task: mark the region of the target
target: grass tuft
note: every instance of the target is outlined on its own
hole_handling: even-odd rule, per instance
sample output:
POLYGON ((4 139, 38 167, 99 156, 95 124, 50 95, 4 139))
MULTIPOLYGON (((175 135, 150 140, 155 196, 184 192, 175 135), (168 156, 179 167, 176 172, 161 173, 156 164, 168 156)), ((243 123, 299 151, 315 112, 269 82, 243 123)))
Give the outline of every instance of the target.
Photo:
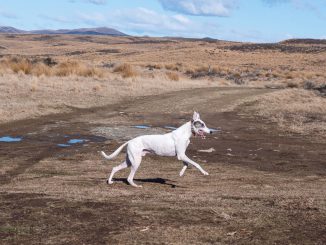
POLYGON ((179 81, 179 79, 180 79, 178 74, 174 72, 166 72, 167 77, 171 80, 174 81, 179 81))
POLYGON ((104 77, 104 72, 100 68, 90 67, 85 64, 75 61, 65 61, 58 64, 58 63, 49 58, 40 61, 38 60, 34 60, 18 57, 14 57, 10 58, 6 58, 0 61, 0 71, 9 70, 15 73, 22 73, 27 75, 44 76, 56 76, 63 77, 67 76, 74 75, 85 77, 104 77))
POLYGON ((119 73, 124 78, 133 77, 137 76, 137 73, 136 73, 131 65, 126 63, 124 63, 120 65, 115 68, 114 68, 113 72, 119 73))

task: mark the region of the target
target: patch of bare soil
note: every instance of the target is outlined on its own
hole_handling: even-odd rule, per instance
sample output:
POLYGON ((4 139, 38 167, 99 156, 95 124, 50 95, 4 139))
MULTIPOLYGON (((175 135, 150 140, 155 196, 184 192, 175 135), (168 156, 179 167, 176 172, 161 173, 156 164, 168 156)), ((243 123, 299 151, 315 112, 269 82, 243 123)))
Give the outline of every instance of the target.
POLYGON ((239 100, 271 92, 264 89, 208 88, 169 93, 162 95, 143 97, 108 106, 88 109, 76 109, 72 112, 54 115, 2 125, 0 135, 23 136, 22 142, 0 143, 1 194, 0 237, 2 244, 144 244, 324 244, 326 240, 325 230, 326 222, 326 188, 325 143, 309 140, 301 135, 284 135, 275 124, 265 122, 243 111, 223 112, 224 108, 239 100), (199 111, 203 120, 212 128, 222 129, 204 140, 196 138, 192 139, 187 155, 201 164, 210 175, 205 177, 193 168, 188 169, 181 179, 178 174, 183 164, 174 158, 151 156, 145 157, 134 181, 143 185, 140 190, 125 184, 128 170, 117 173, 114 185, 106 185, 105 180, 112 167, 123 161, 123 154, 113 161, 104 161, 99 153, 100 149, 111 152, 136 131, 128 130, 137 125, 149 125, 150 129, 143 129, 144 134, 156 128, 163 130, 165 126, 178 126, 189 120, 194 109, 199 111), (85 139, 82 143, 61 147, 57 144, 69 144, 69 139, 85 139), (212 152, 198 151, 213 148, 212 152), (125 129, 126 135, 121 134, 121 128, 125 129), (110 133, 115 128, 120 133, 110 133))

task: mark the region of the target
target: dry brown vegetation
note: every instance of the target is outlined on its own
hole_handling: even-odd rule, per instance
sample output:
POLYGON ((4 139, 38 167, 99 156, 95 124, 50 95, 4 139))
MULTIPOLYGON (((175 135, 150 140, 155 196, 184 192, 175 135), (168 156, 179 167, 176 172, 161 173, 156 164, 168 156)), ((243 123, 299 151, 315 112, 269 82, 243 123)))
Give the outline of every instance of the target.
POLYGON ((74 60, 69 60, 63 61, 58 64, 55 61, 55 65, 51 65, 48 63, 46 63, 47 59, 39 61, 40 60, 32 60, 27 58, 17 57, 12 57, 8 58, 5 58, 0 61, 0 73, 8 73, 5 71, 11 71, 14 73, 21 73, 26 75, 45 76, 59 76, 59 77, 75 75, 85 77, 97 77, 101 78, 105 75, 103 69, 96 68, 74 60))
MULTIPOLYGON (((72 62, 78 61, 79 68, 75 68, 74 72, 64 67, 62 72, 58 71, 57 74, 75 74, 79 76, 106 76, 119 66, 123 71, 118 72, 124 77, 146 76, 149 70, 154 77, 162 72, 169 71, 178 73, 180 78, 187 77, 191 79, 208 79, 212 81, 226 80, 235 85, 262 86, 278 83, 285 83, 290 82, 300 87, 308 80, 318 83, 325 82, 326 77, 325 70, 325 60, 326 44, 322 42, 312 44, 303 42, 286 42, 278 44, 256 44, 236 43, 221 41, 213 41, 185 39, 126 37, 57 35, 44 38, 40 35, 0 35, 1 52, 3 57, 19 55, 29 60, 39 59, 46 57, 53 59, 59 64, 68 60, 72 62)), ((39 62, 29 62, 25 61, 18 65, 14 64, 12 70, 21 71, 27 74, 35 74, 56 75, 50 69, 39 62), (35 70, 31 65, 36 66, 35 70)))
POLYGON ((174 72, 166 72, 167 77, 171 80, 174 81, 179 81, 179 79, 180 79, 178 74, 174 72))
POLYGON ((114 68, 113 72, 115 72, 120 73, 123 78, 125 78, 137 76, 137 74, 134 70, 132 66, 132 65, 124 63, 125 64, 122 64, 114 68))
POLYGON ((252 105, 251 110, 256 111, 257 115, 274 122, 284 131, 298 133, 306 135, 317 135, 322 137, 326 137, 326 99, 318 93, 301 89, 287 89, 278 91, 271 94, 260 96, 252 105))
POLYGON ((286 42, 278 44, 251 44, 185 39, 59 35, 0 35, 0 131, 0 135, 23 136, 22 142, 8 143, 0 142, 0 204, 0 244, 139 244, 143 243, 192 244, 326 244, 325 153, 326 125, 325 42, 315 43, 286 42), (187 153, 211 175, 203 177, 195 168, 189 168, 181 179, 178 175, 183 163, 173 158, 165 158, 148 155, 134 179, 145 188, 134 189, 124 183, 129 171, 122 171, 116 175, 116 183, 111 186, 105 185, 105 178, 113 166, 125 160, 123 153, 111 162, 104 161, 98 152, 102 150, 110 153, 135 133, 134 125, 151 125, 150 129, 136 131, 137 135, 169 132, 166 125, 177 126, 190 120, 192 110, 198 110, 209 127, 222 129, 204 140, 193 137, 187 153), (67 147, 58 146, 73 138, 82 138, 88 141, 67 147), (202 152, 210 148, 214 148, 214 152, 202 152))
MULTIPOLYGON (((129 86, 128 90, 145 91, 147 86, 150 92, 158 81, 171 90, 191 86, 243 86, 277 88, 292 88, 319 89, 325 86, 326 77, 325 70, 325 61, 326 44, 322 42, 312 44, 303 42, 286 42, 278 44, 253 44, 184 39, 125 37, 57 35, 52 36, 32 35, 0 35, 0 43, 1 48, 0 72, 5 80, 9 76, 9 80, 13 79, 10 74, 18 74, 20 81, 25 80, 29 92, 33 92, 35 96, 40 96, 40 91, 46 94, 41 83, 47 88, 58 89, 55 85, 55 77, 73 77, 66 90, 71 92, 70 96, 78 97, 82 94, 99 94, 104 98, 108 88, 117 87, 129 86), (89 83, 82 81, 83 86, 78 85, 79 76, 96 80, 89 83), (48 86, 42 79, 43 75, 50 78, 52 85, 48 86), (168 82, 180 81, 180 86, 173 85, 168 82), (131 82, 138 82, 130 87, 131 82)), ((10 88, 5 86, 3 90, 9 94, 17 88, 17 83, 12 83, 10 88)), ((301 104, 297 95, 292 102, 301 104)), ((280 103, 287 103, 285 98, 279 97, 280 103)), ((2 112, 8 110, 3 107, 2 112)), ((310 107, 315 106, 313 101, 310 107)), ((266 100, 270 103, 274 102, 266 100)))
MULTIPOLYGON (((326 219, 326 193, 325 144, 308 142, 307 137, 282 136, 277 129, 260 120, 241 119, 236 113, 219 113, 219 110, 235 100, 272 92, 268 89, 236 88, 208 88, 188 90, 134 99, 130 101, 88 110, 76 110, 65 115, 56 115, 20 122, 0 128, 2 136, 11 132, 27 136, 22 142, 15 144, 0 144, 0 173, 6 173, 0 179, 1 192, 0 233, 1 244, 155 244, 159 243, 174 244, 324 244, 326 219), (187 154, 199 163, 211 175, 203 176, 194 168, 189 168, 183 177, 177 176, 183 164, 175 158, 153 156, 149 154, 144 158, 135 178, 135 183, 142 184, 144 188, 133 188, 125 183, 130 169, 123 170, 115 175, 114 185, 106 185, 105 180, 112 168, 125 160, 125 153, 110 161, 105 161, 98 151, 113 152, 125 138, 131 138, 131 125, 149 124, 158 126, 156 130, 168 132, 161 127, 167 125, 180 125, 191 118, 189 111, 198 108, 208 126, 220 126, 223 131, 209 136, 205 139, 192 138, 187 154), (86 143, 61 149, 55 144, 67 142, 67 137, 80 137, 91 140, 86 143), (92 139, 93 134, 107 137, 99 142, 92 139), (215 148, 215 152, 207 153, 197 150, 215 148), (262 126, 268 126, 263 132, 258 128, 262 126)), ((153 128, 148 130, 139 129, 138 134, 153 132, 153 128)))

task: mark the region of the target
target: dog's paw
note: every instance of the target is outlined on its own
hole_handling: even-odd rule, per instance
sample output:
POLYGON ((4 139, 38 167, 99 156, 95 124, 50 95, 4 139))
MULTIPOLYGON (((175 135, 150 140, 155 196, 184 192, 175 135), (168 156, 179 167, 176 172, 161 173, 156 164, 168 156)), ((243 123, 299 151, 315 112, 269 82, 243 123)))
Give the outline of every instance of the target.
POLYGON ((205 171, 204 170, 203 175, 209 175, 209 173, 205 171))
POLYGON ((143 188, 143 186, 141 185, 137 185, 135 184, 131 186, 138 188, 143 188))
POLYGON ((109 185, 113 184, 115 182, 108 180, 106 180, 106 183, 109 185))

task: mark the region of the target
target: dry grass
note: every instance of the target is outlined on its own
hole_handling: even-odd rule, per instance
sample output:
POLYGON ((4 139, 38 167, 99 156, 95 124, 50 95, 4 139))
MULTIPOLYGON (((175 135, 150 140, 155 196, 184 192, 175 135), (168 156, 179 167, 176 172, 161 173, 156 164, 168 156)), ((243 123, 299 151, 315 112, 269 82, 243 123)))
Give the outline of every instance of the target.
MULTIPOLYGON (((32 58, 44 56, 55 57, 58 62, 68 59, 75 60, 83 64, 90 64, 95 67, 102 66, 106 72, 110 72, 112 67, 105 67, 104 64, 130 64, 136 70, 138 76, 146 76, 149 69, 154 77, 163 70, 178 72, 180 76, 184 73, 193 79, 204 79, 217 80, 224 79, 229 80, 230 84, 239 83, 249 86, 264 86, 265 84, 294 82, 300 84, 306 80, 312 80, 316 82, 322 82, 326 80, 325 67, 325 45, 320 44, 320 52, 314 53, 299 51, 303 46, 299 44, 287 44, 288 50, 283 51, 271 49, 255 49, 255 52, 247 52, 241 47, 246 45, 240 43, 238 44, 221 41, 215 42, 210 42, 190 40, 181 40, 169 42, 159 42, 162 39, 133 37, 132 39, 124 37, 94 36, 85 38, 90 42, 85 42, 84 38, 66 35, 51 36, 51 45, 46 41, 46 37, 41 35, 17 35, 13 38, 3 34, 0 38, 0 46, 5 47, 2 51, 4 55, 14 55, 18 54, 22 56, 32 58), (120 52, 96 52, 96 50, 104 50, 111 44, 120 52), (235 73, 241 74, 241 79, 234 77, 235 73), (229 49, 230 45, 240 47, 235 49, 229 49), (287 52, 293 50, 295 52, 287 52)), ((26 68, 22 69, 28 74, 28 63, 26 68)), ((91 75, 92 71, 82 72, 91 75)), ((317 46, 311 45, 311 49, 317 46)), ((41 71, 37 73, 45 73, 41 71)))
POLYGON ((144 66, 150 70, 154 70, 154 69, 158 70, 162 69, 162 65, 160 64, 151 64, 144 66))
POLYGON ((125 63, 124 63, 120 65, 115 68, 114 69, 113 71, 117 73, 122 74, 120 75, 124 78, 134 77, 137 76, 137 72, 133 69, 132 65, 125 63))
POLYGON ((178 73, 172 72, 166 72, 167 77, 171 80, 174 81, 179 81, 180 78, 179 77, 178 73))
POLYGON ((54 74, 57 76, 66 76, 75 75, 85 77, 100 77, 100 78, 104 76, 104 72, 100 69, 98 68, 90 67, 84 64, 82 64, 76 61, 68 61, 61 63, 57 66, 56 66, 54 70, 54 74))
POLYGON ((39 77, 20 73, 18 74, 6 74, 0 75, 0 82, 1 86, 0 93, 0 122, 5 122, 22 119, 35 117, 49 114, 69 111, 71 107, 85 108, 104 105, 117 102, 130 97, 156 94, 183 89, 199 87, 208 87, 220 85, 219 83, 211 82, 205 80, 200 83, 194 80, 184 79, 180 82, 173 82, 167 78, 165 74, 158 75, 153 78, 135 77, 123 79, 118 75, 107 73, 104 79, 95 79, 92 77, 68 76, 41 76, 39 77))
POLYGON ((194 70, 197 72, 210 72, 211 68, 208 66, 201 66, 197 68, 194 70))
POLYGON ((286 89, 279 91, 267 95, 259 96, 252 107, 249 108, 256 110, 257 115, 277 123, 280 128, 285 131, 304 134, 316 134, 326 137, 326 99, 320 96, 314 92, 301 89, 286 89))
POLYGON ((41 75, 48 76, 57 76, 62 77, 74 75, 78 76, 87 77, 97 77, 101 78, 104 77, 104 71, 98 68, 92 67, 83 63, 72 60, 68 60, 52 66, 44 62, 45 61, 31 60, 26 58, 16 57, 11 58, 6 58, 0 61, 0 71, 1 69, 3 74, 6 71, 11 71, 14 73, 22 73, 26 75, 43 76, 41 75))
POLYGON ((165 67, 166 70, 179 71, 180 71, 181 64, 179 63, 177 64, 166 64, 165 67))
MULTIPOLYGON (((15 76, 17 81, 10 85, 2 87, 3 98, 12 97, 13 90, 19 91, 15 95, 28 91, 38 98, 40 91, 53 93, 56 88, 59 94, 64 93, 58 86, 62 86, 63 81, 67 82, 65 77, 74 77, 64 88, 79 96, 91 94, 98 94, 106 96, 108 87, 116 87, 120 86, 128 88, 128 92, 141 95, 140 91, 156 91, 162 86, 176 86, 170 90, 200 84, 204 86, 208 82, 226 86, 234 85, 262 87, 268 85, 281 87, 304 88, 307 80, 314 84, 319 84, 325 82, 325 50, 317 53, 287 52, 264 49, 253 52, 245 52, 240 49, 229 49, 229 45, 241 45, 222 41, 212 42, 180 40, 176 42, 159 42, 159 39, 133 37, 133 39, 122 37, 97 36, 87 37, 88 43, 83 38, 67 35, 51 36, 51 47, 42 35, 16 35, 10 38, 6 35, 0 35, 0 46, 5 47, 2 51, 5 57, 10 57, 20 55, 27 58, 4 58, 0 61, 0 72, 4 84, 8 73, 15 76), (94 52, 94 50, 102 50, 112 43, 119 52, 94 52), (51 58, 46 61, 34 57, 55 57, 55 63, 51 58), (93 80, 98 77, 102 78, 103 84, 96 84, 93 80), (182 77, 182 83, 173 83, 170 81, 177 81, 182 77), (43 77, 48 78, 52 85, 44 81, 43 77), (25 84, 25 88, 20 88, 19 83, 25 84), (46 91, 45 86, 51 86, 50 90, 46 91), (33 81, 35 75, 38 81, 33 81), (10 91, 4 92, 8 87, 10 91)), ((299 103, 302 98, 296 97, 291 104, 299 103)), ((2 111, 11 110, 3 106, 2 111)), ((67 104, 72 104, 69 99, 67 104)), ((64 99, 59 100, 62 104, 64 99)))

